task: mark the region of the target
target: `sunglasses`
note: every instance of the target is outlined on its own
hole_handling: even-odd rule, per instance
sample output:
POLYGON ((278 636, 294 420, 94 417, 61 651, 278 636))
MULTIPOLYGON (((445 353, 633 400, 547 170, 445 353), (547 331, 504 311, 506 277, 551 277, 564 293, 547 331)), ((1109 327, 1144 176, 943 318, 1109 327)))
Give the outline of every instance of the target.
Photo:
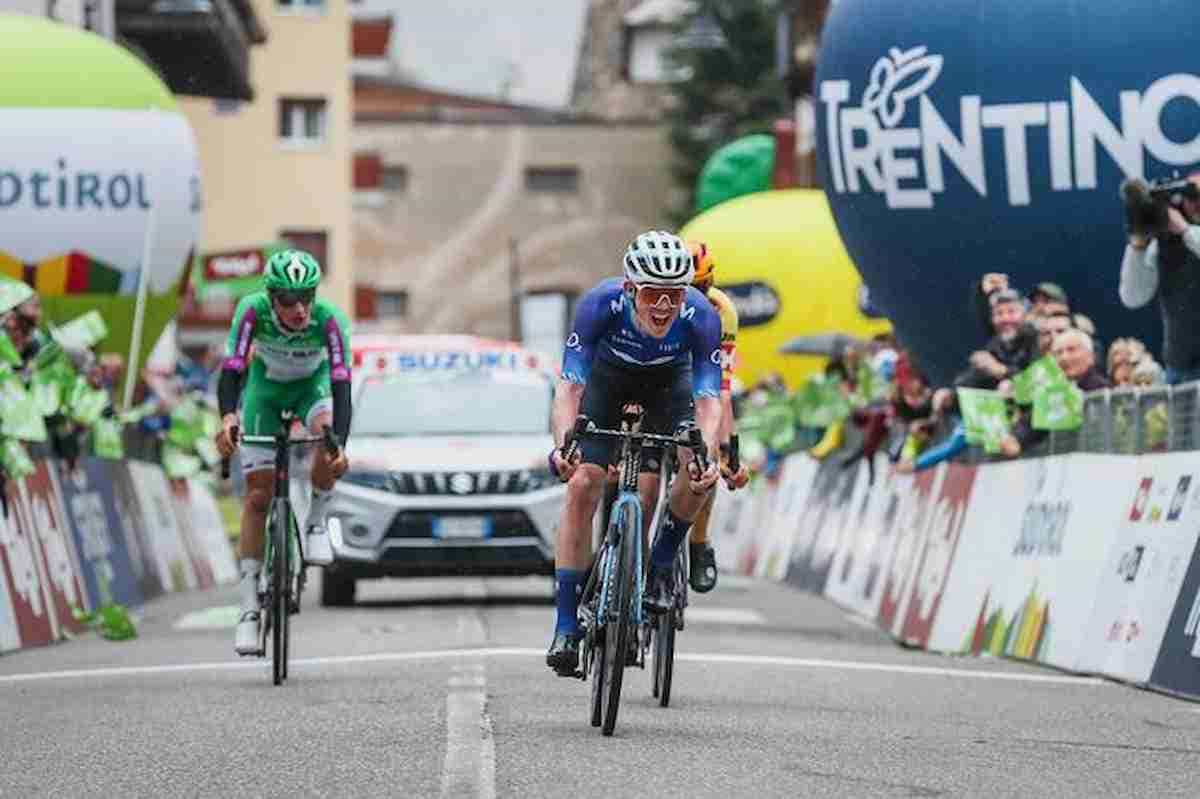
POLYGON ((295 290, 279 290, 271 293, 271 299, 283 307, 291 307, 298 304, 311 305, 314 299, 315 292, 311 290, 293 291, 295 290))
POLYGON ((644 286, 638 288, 637 292, 640 300, 645 304, 656 309, 671 309, 679 307, 682 303, 686 292, 686 288, 678 287, 669 288, 665 287, 644 286))

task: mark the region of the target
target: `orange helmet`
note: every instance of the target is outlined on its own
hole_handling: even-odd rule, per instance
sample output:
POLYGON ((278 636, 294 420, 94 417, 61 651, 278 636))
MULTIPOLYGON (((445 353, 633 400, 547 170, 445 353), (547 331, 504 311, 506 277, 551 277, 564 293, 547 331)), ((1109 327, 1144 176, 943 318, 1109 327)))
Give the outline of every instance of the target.
POLYGON ((707 290, 713 284, 715 272, 715 263, 711 252, 705 243, 697 241, 688 241, 688 247, 693 259, 694 267, 693 285, 702 290, 707 290))

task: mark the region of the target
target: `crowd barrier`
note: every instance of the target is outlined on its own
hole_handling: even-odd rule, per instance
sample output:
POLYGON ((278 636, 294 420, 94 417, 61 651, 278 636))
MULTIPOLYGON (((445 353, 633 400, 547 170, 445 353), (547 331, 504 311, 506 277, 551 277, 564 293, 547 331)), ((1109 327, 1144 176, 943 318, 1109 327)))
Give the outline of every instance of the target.
POLYGON ((116 462, 85 457, 72 472, 60 460, 36 460, 36 471, 24 480, 7 482, 6 511, 0 518, 0 652, 51 643, 83 630, 73 611, 90 611, 112 602, 135 608, 163 593, 228 583, 236 580, 236 565, 214 497, 208 487, 197 480, 169 481, 160 466, 141 462, 116 462))
POLYGON ((1124 455, 1078 453, 982 465, 946 464, 915 475, 894 474, 882 458, 876 465, 874 482, 864 460, 844 468, 833 459, 819 463, 804 453, 788 456, 772 479, 718 498, 711 527, 721 569, 775 579, 818 594, 870 620, 900 643, 941 653, 1002 656, 1115 679, 1192 698, 1200 698, 1200 470, 1195 453, 1124 455))

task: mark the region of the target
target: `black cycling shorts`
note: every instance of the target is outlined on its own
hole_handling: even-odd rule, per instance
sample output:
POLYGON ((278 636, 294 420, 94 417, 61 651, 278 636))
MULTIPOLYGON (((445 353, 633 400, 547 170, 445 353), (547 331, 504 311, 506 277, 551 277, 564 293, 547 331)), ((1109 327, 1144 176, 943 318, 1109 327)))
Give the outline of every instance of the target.
MULTIPOLYGON (((645 411, 641 431, 672 436, 680 426, 694 421, 694 408, 691 365, 635 368, 622 367, 597 358, 593 363, 580 405, 579 413, 586 415, 601 429, 619 429, 622 407, 628 403, 639 403, 645 411)), ((580 443, 581 461, 605 467, 614 462, 619 453, 619 441, 585 438, 580 443)), ((643 452, 642 473, 658 473, 661 463, 661 449, 648 447, 643 452)))

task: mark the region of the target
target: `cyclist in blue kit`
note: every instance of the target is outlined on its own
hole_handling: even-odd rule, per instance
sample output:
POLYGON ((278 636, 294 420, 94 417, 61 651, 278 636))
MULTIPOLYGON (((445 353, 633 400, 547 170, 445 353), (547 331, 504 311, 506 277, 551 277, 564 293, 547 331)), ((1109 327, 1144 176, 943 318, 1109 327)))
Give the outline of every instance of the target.
MULTIPOLYGON (((670 569, 677 550, 687 536, 688 528, 718 479, 721 369, 721 321, 711 303, 690 284, 695 270, 689 250, 676 235, 653 230, 637 236, 624 256, 624 277, 605 280, 580 299, 573 329, 565 345, 562 374, 556 388, 551 423, 557 446, 549 456, 550 467, 569 487, 559 527, 556 558, 557 620, 546 663, 563 677, 576 673, 580 631, 577 616, 581 576, 589 559, 592 523, 615 452, 612 443, 584 438, 569 461, 565 441, 579 413, 587 416, 602 428, 616 428, 626 403, 639 403, 645 411, 642 430, 671 436, 682 425, 694 422, 703 434, 708 450, 709 468, 701 474, 688 449, 679 448, 680 479, 675 480, 662 533, 651 551, 646 603, 651 612, 663 612, 671 606, 670 569)), ((648 526, 656 497, 661 455, 647 450, 638 484, 648 526)))

